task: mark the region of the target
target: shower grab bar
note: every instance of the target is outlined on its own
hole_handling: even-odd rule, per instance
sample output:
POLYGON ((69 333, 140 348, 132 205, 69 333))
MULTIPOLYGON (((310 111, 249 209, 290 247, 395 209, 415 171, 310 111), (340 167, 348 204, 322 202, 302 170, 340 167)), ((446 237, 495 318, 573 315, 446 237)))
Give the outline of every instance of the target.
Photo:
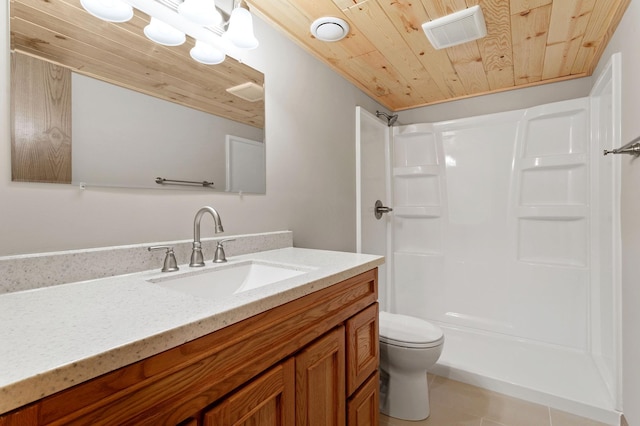
POLYGON ((214 184, 214 182, 204 181, 195 181, 173 180, 167 179, 160 177, 156 177, 155 180, 156 183, 161 185, 164 184, 190 185, 196 185, 206 187, 212 187, 214 184))
POLYGON ((628 143, 617 149, 611 150, 604 150, 604 155, 613 154, 628 154, 633 155, 636 157, 640 156, 640 136, 634 139, 628 143))

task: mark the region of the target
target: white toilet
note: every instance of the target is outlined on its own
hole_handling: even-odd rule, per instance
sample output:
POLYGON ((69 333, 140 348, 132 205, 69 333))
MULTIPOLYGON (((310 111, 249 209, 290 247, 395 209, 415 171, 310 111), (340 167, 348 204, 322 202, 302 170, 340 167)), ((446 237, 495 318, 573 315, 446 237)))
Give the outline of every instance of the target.
POLYGON ((379 315, 380 364, 382 371, 380 409, 383 414, 399 419, 416 421, 426 419, 430 413, 427 376, 427 370, 436 363, 442 351, 444 340, 443 331, 435 325, 418 318, 381 311, 379 315))

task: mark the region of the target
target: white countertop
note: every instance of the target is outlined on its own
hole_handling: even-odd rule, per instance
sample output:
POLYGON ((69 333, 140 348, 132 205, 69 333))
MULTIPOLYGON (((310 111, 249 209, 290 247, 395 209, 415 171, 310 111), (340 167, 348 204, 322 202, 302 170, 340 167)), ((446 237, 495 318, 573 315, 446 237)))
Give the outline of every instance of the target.
MULTIPOLYGON (((382 256, 295 248, 285 248, 228 258, 230 263, 249 259, 301 266, 311 269, 307 273, 272 284, 214 301, 163 288, 147 281, 156 278, 184 274, 194 270, 186 265, 180 265, 181 271, 163 274, 157 270, 0 295, 0 414, 51 394, 197 338, 249 317, 334 284, 380 265, 385 261, 382 256)), ((220 267, 209 262, 202 270, 220 267)))

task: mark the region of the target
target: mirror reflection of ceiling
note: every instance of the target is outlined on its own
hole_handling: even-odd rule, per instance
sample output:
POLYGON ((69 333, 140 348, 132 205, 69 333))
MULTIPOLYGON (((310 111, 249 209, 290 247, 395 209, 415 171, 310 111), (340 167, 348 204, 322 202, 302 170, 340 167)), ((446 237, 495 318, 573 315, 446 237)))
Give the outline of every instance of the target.
POLYGON ((194 45, 193 39, 188 38, 185 44, 175 47, 166 47, 150 41, 142 33, 150 18, 137 10, 129 22, 117 24, 106 22, 92 16, 83 9, 79 0, 11 0, 10 7, 11 49, 25 54, 39 57, 69 68, 76 72, 143 93, 256 127, 265 128, 264 101, 250 102, 227 92, 228 88, 251 82, 261 86, 265 83, 263 74, 229 57, 220 65, 204 65, 192 60, 188 53, 194 45))
POLYGON ((253 11, 275 25, 366 93, 392 111, 400 110, 478 95, 591 75, 630 1, 626 0, 248 0, 253 11), (481 39, 445 49, 435 50, 426 38, 421 24, 479 4, 486 20, 487 36, 481 39), (324 16, 332 16, 346 20, 350 27, 349 36, 338 42, 323 42, 311 36, 309 28, 313 21, 324 16))

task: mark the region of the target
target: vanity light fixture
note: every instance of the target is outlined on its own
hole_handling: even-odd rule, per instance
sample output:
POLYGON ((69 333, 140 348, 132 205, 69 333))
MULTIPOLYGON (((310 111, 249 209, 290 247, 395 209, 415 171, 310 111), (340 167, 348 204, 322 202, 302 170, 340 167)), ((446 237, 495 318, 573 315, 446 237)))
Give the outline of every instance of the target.
POLYGON ((186 0, 178 6, 178 12, 187 19, 201 26, 206 26, 219 25, 223 20, 222 16, 215 6, 214 0, 186 0))
POLYGON ((217 64, 223 62, 227 54, 238 59, 243 51, 258 47, 259 43, 254 34, 252 18, 245 0, 236 0, 228 22, 223 22, 222 16, 216 7, 214 0, 133 0, 81 0, 82 5, 90 14, 106 21, 119 23, 127 21, 132 18, 134 8, 150 16, 151 22, 144 29, 145 36, 156 42, 168 46, 176 46, 184 43, 187 34, 197 41, 195 45, 189 53, 193 59, 204 64, 217 64))
POLYGON ((80 2, 84 9, 88 11, 92 15, 100 19, 110 22, 121 23, 130 20, 133 16, 133 10, 132 6, 121 0, 81 0, 80 2))
POLYGON ((225 54, 219 50, 207 43, 196 39, 195 45, 190 51, 190 56, 195 60, 201 63, 209 65, 213 65, 221 63, 225 60, 225 54))
POLYGON ((259 43, 257 39, 254 35, 252 17, 249 11, 242 7, 237 7, 232 10, 227 31, 222 35, 237 47, 247 49, 253 49, 258 47, 259 43))
POLYGON ((146 37, 155 42, 167 46, 178 46, 184 43, 186 39, 185 34, 155 17, 151 17, 150 22, 143 30, 146 37))

